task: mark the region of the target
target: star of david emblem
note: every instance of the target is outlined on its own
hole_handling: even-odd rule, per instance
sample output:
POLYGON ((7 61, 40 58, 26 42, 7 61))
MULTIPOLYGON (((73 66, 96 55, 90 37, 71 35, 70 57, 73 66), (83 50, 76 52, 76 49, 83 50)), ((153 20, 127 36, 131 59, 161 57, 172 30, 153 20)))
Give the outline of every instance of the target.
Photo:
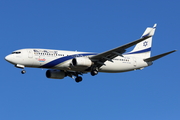
POLYGON ((145 46, 145 48, 148 44, 148 42, 146 40, 144 43, 143 41, 143 46, 145 46))

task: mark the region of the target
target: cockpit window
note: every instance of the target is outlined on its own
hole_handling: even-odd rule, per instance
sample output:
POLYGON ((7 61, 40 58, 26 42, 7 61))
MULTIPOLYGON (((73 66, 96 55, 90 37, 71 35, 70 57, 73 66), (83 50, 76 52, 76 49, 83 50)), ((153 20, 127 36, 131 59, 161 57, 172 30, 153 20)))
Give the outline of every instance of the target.
POLYGON ((22 52, 12 52, 12 54, 20 54, 22 52))

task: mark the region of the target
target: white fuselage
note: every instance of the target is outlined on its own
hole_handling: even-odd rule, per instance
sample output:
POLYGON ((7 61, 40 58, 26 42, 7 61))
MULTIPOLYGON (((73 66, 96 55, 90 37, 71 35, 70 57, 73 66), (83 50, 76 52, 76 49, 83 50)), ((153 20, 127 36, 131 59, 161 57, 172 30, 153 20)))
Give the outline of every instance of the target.
POLYGON ((151 57, 152 38, 155 32, 155 31, 157 24, 153 24, 155 25, 152 27, 147 27, 140 39, 131 42, 109 50, 98 54, 94 53, 87 52, 67 51, 62 50, 42 49, 22 49, 14 51, 13 53, 5 57, 6 61, 7 61, 13 64, 18 68, 22 69, 21 73, 23 74, 27 72, 23 69, 26 67, 39 68, 44 68, 48 69, 46 72, 46 76, 47 78, 58 79, 63 79, 64 77, 68 77, 75 78, 75 81, 78 82, 82 81, 82 79, 81 75, 86 74, 84 73, 89 73, 93 76, 97 75, 99 73, 97 72, 116 73, 130 71, 139 69, 143 69, 145 67, 152 65, 152 62, 176 51, 176 50, 171 51, 151 57), (125 53, 128 48, 133 47, 131 46, 135 46, 133 50, 127 53, 125 53))
MULTIPOLYGON (((20 49, 22 50, 17 50, 11 54, 7 56, 6 57, 5 59, 11 63, 15 65, 23 68, 24 67, 42 68, 53 69, 65 70, 72 71, 86 72, 84 67, 76 67, 72 66, 72 59, 78 57, 90 57, 97 54, 93 53, 86 52, 66 51, 59 50, 43 49, 20 49)), ((148 66, 152 64, 150 61, 150 63, 144 62, 143 58, 132 56, 134 55, 128 54, 124 54, 123 56, 119 56, 113 59, 111 60, 113 61, 107 61, 100 67, 99 72, 106 72, 111 73, 124 72, 139 69, 141 69, 148 66)))

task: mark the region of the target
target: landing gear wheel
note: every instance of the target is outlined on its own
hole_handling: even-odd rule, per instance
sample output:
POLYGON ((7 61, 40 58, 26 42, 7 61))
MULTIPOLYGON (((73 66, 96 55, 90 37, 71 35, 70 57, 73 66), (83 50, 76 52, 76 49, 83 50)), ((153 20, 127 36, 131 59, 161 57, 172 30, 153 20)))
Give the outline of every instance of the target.
POLYGON ((91 73, 92 76, 94 76, 98 74, 98 70, 92 70, 91 73))
POLYGON ((21 73, 24 74, 27 72, 24 70, 22 70, 21 73))
POLYGON ((75 78, 75 80, 77 83, 82 81, 82 77, 79 77, 79 76, 75 78))

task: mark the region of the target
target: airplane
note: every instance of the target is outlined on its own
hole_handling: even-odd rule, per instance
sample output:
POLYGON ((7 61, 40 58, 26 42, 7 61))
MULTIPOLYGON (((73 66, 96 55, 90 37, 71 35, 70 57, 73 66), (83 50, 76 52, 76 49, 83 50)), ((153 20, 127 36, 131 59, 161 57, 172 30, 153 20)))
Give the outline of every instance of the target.
POLYGON ((100 72, 111 73, 115 73, 126 72, 136 70, 140 70, 153 64, 153 60, 154 61, 171 53, 175 52, 177 50, 175 50, 161 54, 151 57, 151 53, 152 39, 153 35, 154 35, 157 24, 153 24, 155 25, 152 27, 147 27, 143 34, 141 38, 132 42, 129 43, 107 51, 100 53, 84 52, 72 51, 45 49, 32 48, 16 50, 17 51, 12 52, 12 54, 5 56, 5 60, 14 65, 18 68, 22 69, 21 74, 27 73, 26 72, 24 68, 26 67, 47 69, 46 73, 46 77, 48 78, 57 79, 62 79, 68 76, 69 77, 74 78, 76 82, 81 82, 82 80, 81 74, 82 75, 88 73, 89 73, 93 76, 97 75, 99 71, 100 72), (133 50, 129 52, 126 53, 126 49, 131 47, 135 46, 133 50))

